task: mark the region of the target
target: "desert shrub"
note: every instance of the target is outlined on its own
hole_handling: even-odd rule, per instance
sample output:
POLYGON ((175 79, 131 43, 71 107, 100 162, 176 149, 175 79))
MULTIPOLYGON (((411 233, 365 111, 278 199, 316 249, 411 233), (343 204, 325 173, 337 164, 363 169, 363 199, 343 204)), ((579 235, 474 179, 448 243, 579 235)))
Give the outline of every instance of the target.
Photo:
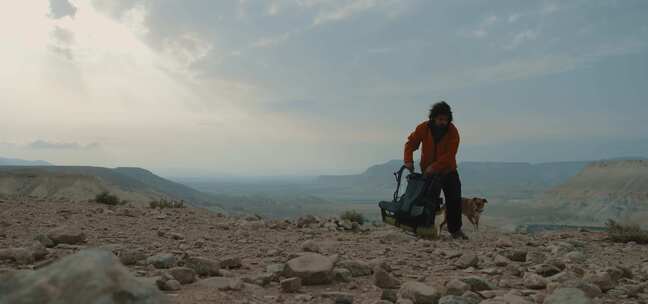
POLYGON ((113 195, 106 191, 105 191, 97 195, 96 195, 96 196, 94 201, 97 203, 109 205, 120 205, 126 203, 126 201, 122 201, 115 195, 113 195))
POLYGON ((156 209, 156 208, 160 209, 171 208, 182 208, 186 207, 184 201, 179 201, 162 199, 158 200, 151 201, 148 206, 152 209, 156 209))
POLYGON ((355 222, 361 225, 365 223, 365 217, 360 213, 354 210, 347 210, 349 211, 345 211, 340 215, 340 219, 345 220, 347 220, 351 222, 355 222))
POLYGON ((625 243, 630 242, 635 242, 641 244, 648 244, 648 231, 642 230, 640 226, 635 224, 624 224, 618 223, 610 218, 606 224, 608 232, 609 239, 615 242, 621 242, 625 243))

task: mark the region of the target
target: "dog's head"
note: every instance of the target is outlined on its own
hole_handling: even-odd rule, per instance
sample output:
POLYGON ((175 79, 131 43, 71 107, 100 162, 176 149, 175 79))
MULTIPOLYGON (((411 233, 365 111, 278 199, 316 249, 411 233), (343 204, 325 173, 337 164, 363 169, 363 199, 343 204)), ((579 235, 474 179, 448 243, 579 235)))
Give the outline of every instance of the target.
POLYGON ((485 206, 488 202, 487 199, 483 198, 478 198, 474 197, 476 198, 472 198, 472 201, 476 212, 482 213, 484 210, 485 206))

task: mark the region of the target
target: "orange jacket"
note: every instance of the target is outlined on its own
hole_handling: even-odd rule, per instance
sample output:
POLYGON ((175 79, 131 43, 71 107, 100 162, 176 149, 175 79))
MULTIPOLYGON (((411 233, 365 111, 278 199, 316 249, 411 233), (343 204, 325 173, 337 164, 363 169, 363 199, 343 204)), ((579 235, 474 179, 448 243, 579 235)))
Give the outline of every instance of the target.
POLYGON ((417 126, 415 130, 409 135, 404 147, 404 162, 413 162, 413 152, 417 150, 422 142, 422 147, 420 164, 422 172, 431 164, 433 169, 436 172, 446 173, 457 169, 456 156, 460 140, 458 131, 452 122, 448 127, 448 131, 438 144, 435 144, 432 133, 428 126, 428 120, 417 126))

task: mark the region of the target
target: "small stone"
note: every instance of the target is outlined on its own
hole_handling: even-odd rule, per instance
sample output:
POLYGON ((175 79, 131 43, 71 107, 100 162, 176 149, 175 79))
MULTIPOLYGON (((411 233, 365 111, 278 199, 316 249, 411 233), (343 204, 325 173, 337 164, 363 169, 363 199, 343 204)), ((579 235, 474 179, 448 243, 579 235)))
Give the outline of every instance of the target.
POLYGON ((501 254, 509 259, 509 260, 517 262, 524 262, 526 261, 527 251, 515 249, 508 249, 502 251, 501 254))
POLYGON ((605 272, 596 272, 585 277, 585 280, 596 285, 604 292, 609 290, 615 287, 616 286, 616 282, 612 280, 612 279, 609 273, 605 272))
POLYGON ((146 254, 143 252, 139 250, 124 250, 126 251, 119 252, 119 258, 121 263, 128 266, 130 265, 134 265, 140 261, 146 259, 146 254))
POLYGON ((586 296, 584 292, 578 289, 574 288, 559 288, 545 298, 543 304, 588 304, 592 303, 590 299, 586 296))
POLYGON ((146 260, 147 264, 153 265, 155 268, 162 269, 170 268, 176 265, 176 257, 172 254, 158 254, 150 257, 146 260))
POLYGON ((220 263, 220 268, 229 269, 239 268, 242 266, 242 262, 240 257, 232 256, 223 259, 220 263))
POLYGON ((302 284, 301 283, 301 279, 297 277, 293 277, 291 278, 285 279, 280 281, 280 287, 282 292, 287 293, 294 293, 298 292, 301 288, 302 284))
POLYGON ((384 300, 394 303, 392 302, 396 302, 398 298, 398 290, 396 289, 384 289, 382 290, 381 299, 384 300))
POLYGON ((42 244, 47 248, 52 248, 56 246, 55 242, 45 235, 43 234, 38 234, 34 239, 42 244))
POLYGON ((529 273, 525 273, 523 280, 524 286, 531 289, 542 289, 546 288, 547 283, 545 279, 541 276, 535 273, 527 272, 529 273))
POLYGON ((51 240, 56 244, 64 244, 75 245, 84 243, 86 240, 86 236, 84 232, 77 228, 71 227, 60 227, 54 229, 47 233, 47 237, 51 240))
POLYGON ((442 297, 439 301, 438 304, 469 304, 472 303, 468 300, 460 296, 452 295, 442 297))
POLYGON ((373 281, 376 286, 380 288, 387 289, 397 289, 401 286, 401 282, 386 271, 381 268, 376 268, 374 274, 373 281))
POLYGON ((185 267, 177 267, 169 269, 169 273, 170 275, 181 284, 188 284, 192 283, 196 281, 196 273, 193 269, 185 267))
POLYGON ((480 277, 472 276, 471 277, 461 278, 460 280, 465 283, 471 286, 471 291, 475 291, 477 292, 486 290, 490 290, 494 289, 494 285, 488 281, 480 277))
POLYGON ((371 266, 367 263, 362 261, 356 260, 348 260, 342 261, 337 263, 337 267, 348 269, 351 273, 353 277, 367 276, 371 275, 372 271, 371 266))
POLYGON ((353 294, 342 292, 326 292, 322 293, 322 298, 328 298, 333 299, 334 304, 352 304, 354 299, 354 298, 353 294))
POLYGON ((471 286, 468 284, 460 280, 455 279, 450 281, 446 284, 447 292, 447 294, 452 295, 460 296, 464 294, 466 292, 471 290, 471 286))
POLYGON ((415 304, 437 304, 437 303, 441 297, 441 293, 435 288, 416 281, 410 281, 403 284, 399 291, 400 297, 411 300, 415 304))
POLYGON ((463 254, 460 258, 455 261, 454 265, 461 269, 465 269, 471 267, 476 267, 478 263, 478 258, 475 254, 467 253, 463 254))
POLYGON ((184 266, 193 269, 197 275, 204 276, 216 276, 220 275, 220 264, 218 261, 212 260, 202 257, 188 257, 183 260, 184 266))
POLYGON ((335 278, 336 281, 340 282, 344 282, 346 283, 351 282, 352 278, 352 274, 351 273, 348 269, 344 268, 337 268, 333 269, 333 274, 335 278))
POLYGON ((156 284, 160 290, 167 291, 177 291, 181 289, 181 283, 176 280, 164 280, 158 279, 160 280, 156 280, 156 284))
POLYGON ((304 252, 321 253, 321 249, 319 245, 319 244, 312 240, 308 240, 304 242, 301 247, 304 252))

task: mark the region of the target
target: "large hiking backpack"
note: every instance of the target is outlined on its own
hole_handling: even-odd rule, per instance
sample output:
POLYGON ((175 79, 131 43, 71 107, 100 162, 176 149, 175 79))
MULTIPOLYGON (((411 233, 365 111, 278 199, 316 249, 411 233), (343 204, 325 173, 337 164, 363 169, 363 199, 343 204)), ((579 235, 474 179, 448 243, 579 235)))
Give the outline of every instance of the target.
POLYGON ((407 181, 407 186, 403 195, 399 197, 399 193, 403 172, 407 167, 403 165, 394 175, 396 179, 397 185, 392 201, 383 201, 379 202, 383 222, 406 230, 423 237, 436 237, 437 233, 434 227, 435 216, 440 207, 443 203, 443 199, 437 195, 431 198, 429 193, 439 193, 440 181, 439 176, 433 176, 427 177, 422 174, 411 171, 406 177, 407 181))

